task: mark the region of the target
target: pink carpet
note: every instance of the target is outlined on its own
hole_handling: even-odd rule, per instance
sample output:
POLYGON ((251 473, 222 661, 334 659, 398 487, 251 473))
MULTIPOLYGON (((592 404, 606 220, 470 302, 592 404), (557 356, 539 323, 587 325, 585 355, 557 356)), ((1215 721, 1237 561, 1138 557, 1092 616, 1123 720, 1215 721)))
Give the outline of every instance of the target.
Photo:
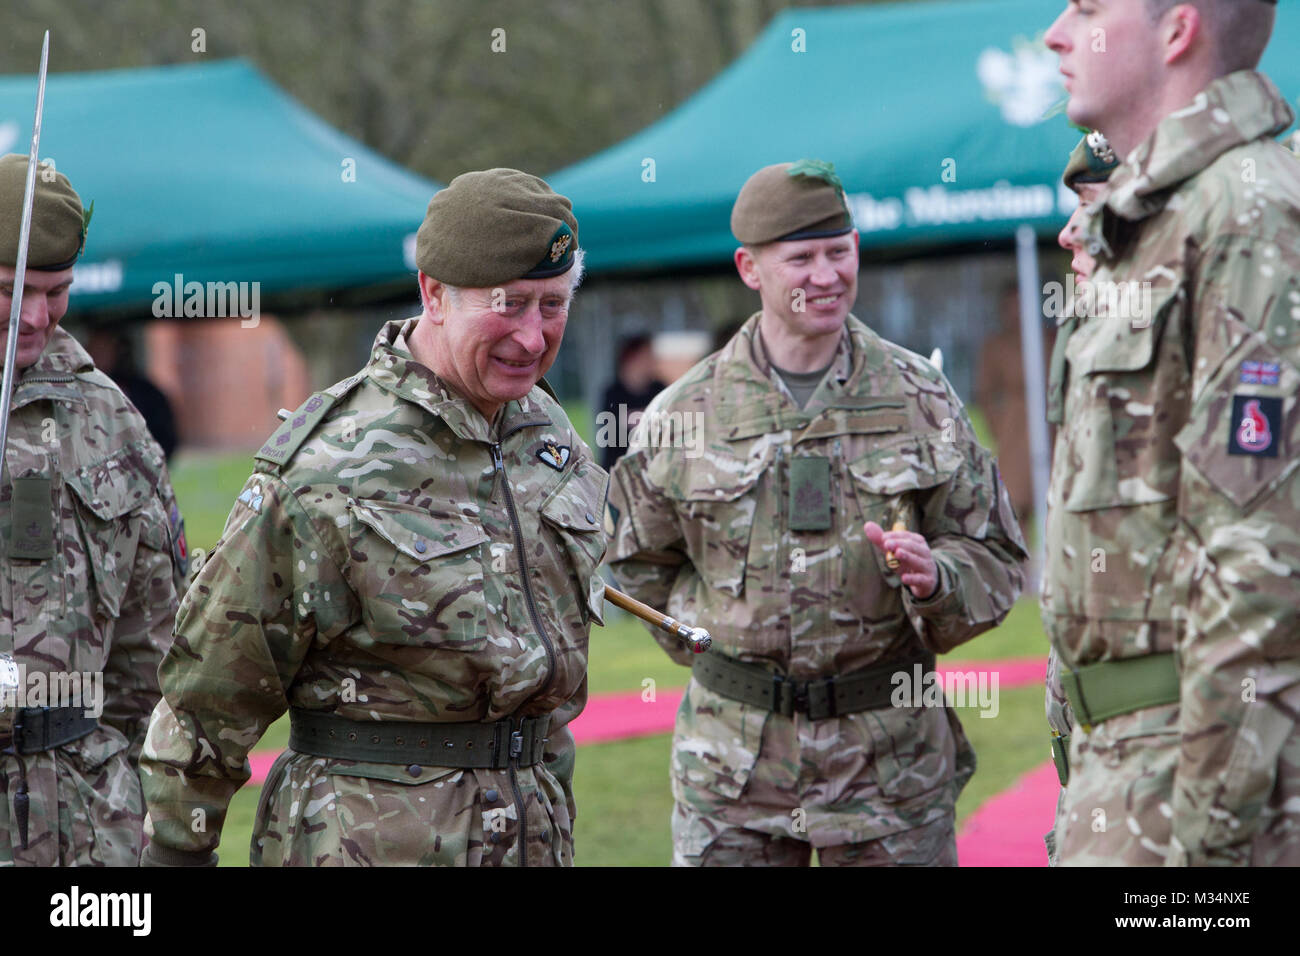
POLYGON ((957 839, 960 866, 1005 867, 1047 866, 1047 859, 1043 836, 1052 828, 1059 789, 1059 779, 1054 765, 1050 761, 1024 775, 1009 789, 986 801, 966 821, 957 839))

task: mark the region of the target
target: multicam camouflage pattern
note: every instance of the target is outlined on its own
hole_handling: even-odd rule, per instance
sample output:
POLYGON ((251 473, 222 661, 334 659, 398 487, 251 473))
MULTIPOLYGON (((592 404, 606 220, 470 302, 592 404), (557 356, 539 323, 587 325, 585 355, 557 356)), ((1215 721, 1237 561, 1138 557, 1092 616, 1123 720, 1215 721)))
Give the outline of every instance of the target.
MULTIPOLYGON (((721 351, 700 363, 654 401, 634 433, 629 454, 616 465, 610 491, 611 568, 621 585, 636 598, 711 631, 714 652, 763 664, 797 679, 842 674, 904 657, 925 647, 942 653, 1002 621, 1020 591, 1025 547, 992 456, 977 443, 961 403, 942 375, 925 360, 884 340, 851 315, 830 372, 804 410, 797 408, 762 348, 755 315, 721 351), (889 527, 899 517, 928 538, 940 570, 939 591, 927 601, 916 601, 861 530, 867 520, 889 527), (830 522, 824 531, 794 531, 788 502, 792 459, 818 455, 830 460, 830 522), (667 426, 703 429, 685 443, 667 426)), ((672 775, 678 811, 675 845, 679 863, 700 859, 716 835, 729 827, 826 847, 865 843, 915 831, 917 851, 893 847, 899 857, 929 857, 934 822, 951 820, 956 795, 974 770, 974 754, 949 708, 889 708, 818 721, 784 717, 719 696, 692 680, 677 716, 672 775)), ((673 639, 655 635, 675 661, 689 664, 690 656, 673 639)))
POLYGON ((1136 866, 1160 866, 1165 862, 1170 836, 1171 810, 1169 795, 1178 753, 1178 705, 1163 705, 1112 718, 1094 727, 1091 734, 1076 729, 1070 740, 1070 782, 1059 798, 1055 823, 1055 865, 1084 866, 1112 865, 1117 861, 1136 866))
POLYGON ((357 720, 464 722, 553 713, 544 764, 516 770, 453 770, 415 749, 408 765, 327 759, 291 752, 282 757, 264 787, 251 846, 254 865, 522 864, 537 865, 571 863, 573 738, 565 726, 585 705, 588 628, 602 616, 603 585, 596 571, 606 545, 600 522, 608 480, 555 402, 539 388, 505 407, 493 425, 410 357, 407 341, 416 320, 385 326, 362 373, 307 401, 271 440, 228 519, 223 536, 195 580, 178 614, 176 643, 160 669, 164 698, 154 715, 142 764, 150 837, 170 849, 200 853, 215 848, 229 800, 250 775, 246 754, 289 705, 357 720), (504 476, 493 462, 497 442, 504 476))
MULTIPOLYGON (((58 328, 38 362, 18 374, 14 390, 4 486, 0 489, 0 535, 4 552, 0 589, 0 654, 11 655, 26 673, 102 673, 104 696, 99 728, 82 739, 50 751, 24 756, 30 803, 27 850, 22 849, 12 807, 21 779, 18 758, 0 752, 0 865, 134 865, 141 851, 144 808, 136 766, 150 714, 159 698, 156 670, 169 642, 183 576, 183 533, 163 455, 134 407, 69 334, 58 328), (45 560, 14 557, 14 510, 11 477, 50 480, 54 554, 45 560)), ((0 747, 9 747, 13 712, 0 715, 0 747)))
MULTIPOLYGON (((1074 723, 1072 708, 1061 681, 1061 664, 1059 655, 1053 646, 1049 651, 1045 681, 1045 705, 1047 720, 1050 730, 1056 735, 1067 738, 1072 734, 1074 723)), ((1055 866, 1059 857, 1054 827, 1044 838, 1048 854, 1049 865, 1055 866)), ((1064 786, 1058 798, 1057 817, 1063 812, 1065 800, 1064 786)))
POLYGON ((1073 738, 1071 780, 1061 862, 1241 863, 1300 859, 1300 767, 1295 758, 1300 692, 1300 404, 1300 162, 1271 138, 1292 123, 1293 113, 1266 77, 1246 70, 1216 80, 1188 107, 1169 116, 1111 177, 1109 195, 1083 226, 1100 259, 1095 283, 1150 282, 1151 308, 1137 318, 1100 312, 1079 322, 1067 344, 1068 378, 1052 383, 1065 408, 1050 489, 1043 617, 1064 665, 1073 666, 1175 650, 1183 689, 1176 725, 1163 720, 1159 707, 1073 738), (1125 845, 1073 828, 1086 826, 1103 795, 1132 793, 1142 786, 1152 791, 1128 813, 1125 845), (1255 451, 1230 453, 1237 430, 1233 396, 1275 407, 1255 451))

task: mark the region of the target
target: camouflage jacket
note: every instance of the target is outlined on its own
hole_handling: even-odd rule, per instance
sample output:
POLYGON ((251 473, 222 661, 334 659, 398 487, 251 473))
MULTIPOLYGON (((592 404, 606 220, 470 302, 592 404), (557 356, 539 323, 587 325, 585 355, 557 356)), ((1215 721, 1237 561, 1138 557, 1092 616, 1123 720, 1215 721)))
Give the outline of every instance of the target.
MULTIPOLYGON (((614 466, 607 519, 612 572, 632 596, 711 632, 715 653, 763 664, 797 679, 843 674, 929 650, 944 652, 1002 621, 1020 592, 1025 548, 994 460, 977 442, 960 401, 940 372, 920 357, 887 342, 850 315, 831 368, 804 410, 797 407, 764 352, 755 316, 716 354, 704 360, 655 399, 633 434, 630 452, 614 466), (868 519, 888 528, 898 518, 927 537, 941 575, 936 594, 917 601, 862 532, 868 519)), ((806 814, 798 838, 822 845, 861 843, 951 817, 953 801, 975 767, 973 754, 950 708, 891 707, 813 722, 797 721, 717 695, 693 681, 678 715, 673 762, 674 796, 704 818, 789 837, 792 811, 806 814), (755 792, 783 794, 777 805, 755 805, 755 792)), ((679 854, 701 853, 714 831, 694 825, 674 839, 679 854)), ((655 635, 674 660, 688 664, 691 656, 668 636, 655 635)))
POLYGON ((1108 195, 1083 226, 1098 260, 1095 313, 1080 319, 1063 346, 1069 372, 1052 383, 1055 400, 1065 405, 1050 488, 1043 617, 1052 641, 1068 667, 1174 650, 1181 677, 1181 748, 1172 799, 1173 862, 1241 861, 1275 785, 1280 747, 1295 732, 1300 701, 1300 421, 1300 162, 1271 138, 1291 124, 1293 113, 1266 77, 1246 70, 1216 80, 1189 106, 1168 116, 1111 176, 1108 195))
POLYGON ((168 645, 185 570, 183 529, 162 453, 135 408, 66 331, 57 329, 42 356, 15 381, 0 507, 3 573, 0 577, 0 656, 13 657, 22 685, 0 713, 0 747, 9 747, 15 706, 79 706, 91 716, 102 706, 98 730, 70 744, 22 757, 29 794, 28 850, 22 850, 12 807, 23 776, 17 756, 0 752, 0 779, 7 796, 0 800, 0 865, 132 865, 140 853, 144 809, 136 765, 150 715, 159 698, 156 670, 168 645), (83 690, 79 703, 69 693, 76 686, 83 690))
MULTIPOLYGON (((993 458, 975 439, 962 404, 940 372, 920 357, 881 338, 851 315, 831 369, 804 410, 796 407, 757 339, 757 315, 719 352, 706 359, 657 397, 634 432, 627 462, 616 466, 611 487, 611 568, 636 598, 710 630, 717 653, 767 664, 798 679, 844 673, 899 657, 922 644, 936 652, 946 651, 1002 621, 1019 593, 1024 547, 993 458), (861 526, 869 519, 888 529, 897 518, 928 538, 942 578, 936 594, 917 601, 866 538, 861 526), (790 505, 792 470, 804 456, 829 461, 829 508, 824 531, 794 530, 790 505)), ((656 636, 674 659, 689 664, 690 656, 673 638, 658 632, 656 636)))
POLYGON ((518 770, 456 770, 413 757, 410 766, 315 757, 288 750, 265 783, 251 850, 254 864, 538 864, 571 862, 573 739, 565 726, 585 704, 588 628, 602 616, 603 583, 595 572, 606 546, 599 521, 608 481, 556 402, 538 388, 505 407, 492 424, 411 357, 406 342, 415 320, 386 324, 363 371, 309 399, 268 441, 224 528, 223 536, 196 577, 178 616, 175 645, 159 670, 165 698, 154 715, 142 764, 150 838, 168 849, 204 855, 215 847, 229 799, 251 774, 245 757, 270 724, 291 706, 358 720, 441 722, 493 721, 513 715, 553 715, 544 764, 518 770))

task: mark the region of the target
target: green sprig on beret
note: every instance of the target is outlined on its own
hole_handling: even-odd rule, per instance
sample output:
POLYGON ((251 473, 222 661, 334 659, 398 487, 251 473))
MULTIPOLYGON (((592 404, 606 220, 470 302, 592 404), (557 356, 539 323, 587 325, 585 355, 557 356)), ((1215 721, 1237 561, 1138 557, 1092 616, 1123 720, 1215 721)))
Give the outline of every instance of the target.
POLYGON ((546 278, 566 273, 572 267, 578 246, 578 224, 569 199, 554 192, 542 179, 514 169, 500 168, 463 173, 432 197, 417 235, 415 260, 420 271, 447 285, 483 289, 519 279, 546 278))
MULTIPOLYGON (((38 271, 58 271, 72 267, 82 252, 90 217, 83 209, 81 199, 65 176, 46 167, 38 167, 34 181, 34 195, 27 264, 29 268, 38 271)), ((17 260, 29 157, 19 154, 8 154, 0 158, 0 264, 15 267, 17 260)))

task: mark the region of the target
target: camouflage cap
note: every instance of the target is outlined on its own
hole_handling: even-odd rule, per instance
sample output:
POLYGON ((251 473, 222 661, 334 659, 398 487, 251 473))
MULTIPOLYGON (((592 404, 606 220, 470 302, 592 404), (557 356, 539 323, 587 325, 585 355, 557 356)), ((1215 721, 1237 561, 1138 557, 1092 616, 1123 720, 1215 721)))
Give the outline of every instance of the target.
POLYGON ((1118 158, 1103 135, 1094 130, 1081 139, 1072 152, 1063 175, 1063 183, 1072 190, 1077 183, 1099 183, 1107 181, 1111 173, 1119 164, 1118 158))
POLYGON ((753 174, 742 187, 731 213, 731 230, 738 241, 748 244, 839 236, 855 228, 844 197, 844 188, 831 163, 818 160, 805 159, 798 162, 770 165, 753 174))
POLYGON ((421 271, 440 282, 457 287, 484 288, 522 278, 546 278, 566 273, 572 266, 578 243, 578 224, 569 199, 554 192, 542 179, 514 169, 498 168, 461 174, 432 197, 417 235, 415 262, 421 271))
MULTIPOLYGON (((40 271, 56 271, 73 267, 83 248, 90 215, 84 214, 80 197, 63 174, 46 167, 39 167, 36 174, 27 268, 40 271)), ((14 266, 17 260, 29 157, 18 154, 7 154, 0 158, 0 264, 14 266)))

